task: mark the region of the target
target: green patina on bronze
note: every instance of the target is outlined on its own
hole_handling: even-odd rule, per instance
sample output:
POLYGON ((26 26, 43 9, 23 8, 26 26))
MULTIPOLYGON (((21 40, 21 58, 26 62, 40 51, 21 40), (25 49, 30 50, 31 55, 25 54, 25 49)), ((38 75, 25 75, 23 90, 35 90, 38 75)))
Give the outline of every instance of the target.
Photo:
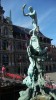
POLYGON ((35 10, 33 10, 33 8, 31 6, 28 8, 30 12, 26 14, 25 14, 24 10, 26 6, 25 3, 22 8, 23 12, 24 17, 25 16, 30 16, 32 18, 32 22, 33 28, 34 29, 30 30, 29 34, 30 33, 32 32, 32 36, 31 36, 29 44, 27 48, 27 51, 30 63, 27 74, 29 75, 23 80, 23 84, 26 84, 28 88, 24 91, 20 91, 20 98, 17 100, 52 100, 53 97, 53 100, 56 100, 56 95, 55 94, 51 92, 51 90, 45 87, 45 81, 43 75, 44 74, 42 68, 41 61, 42 63, 45 59, 45 56, 47 53, 48 48, 46 46, 42 51, 39 41, 38 33, 39 35, 38 30, 37 19, 37 15, 35 10))

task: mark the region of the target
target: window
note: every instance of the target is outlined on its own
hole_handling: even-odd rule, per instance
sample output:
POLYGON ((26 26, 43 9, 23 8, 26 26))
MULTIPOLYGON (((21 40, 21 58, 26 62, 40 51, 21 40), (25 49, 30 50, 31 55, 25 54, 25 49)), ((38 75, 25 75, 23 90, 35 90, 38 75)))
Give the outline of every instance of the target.
POLYGON ((25 39, 25 34, 22 34, 21 37, 24 41, 25 39))
POLYGON ((22 40, 22 49, 25 50, 26 50, 26 42, 23 42, 22 40))
POLYGON ((0 66, 1 64, 1 53, 0 55, 0 66))
POLYGON ((8 54, 3 54, 2 59, 3 66, 4 64, 5 66, 8 65, 9 61, 9 59, 8 54))
POLYGON ((4 27, 4 35, 8 35, 8 28, 6 27, 4 27))
POLYGON ((20 67, 18 67, 18 74, 20 74, 20 67))
POLYGON ((1 32, 1 27, 0 29, 0 34, 1 32))
POLYGON ((16 46, 17 50, 21 49, 22 48, 21 43, 22 42, 16 42, 16 46))
POLYGON ((47 43, 51 43, 51 40, 49 39, 47 39, 47 43))
POLYGON ((16 42, 16 46, 17 50, 20 49, 22 49, 22 45, 21 42, 16 42))
POLYGON ((27 69, 28 68, 24 67, 24 74, 27 75, 27 69))
POLYGON ((3 40, 2 42, 2 46, 3 50, 6 50, 8 46, 8 41, 7 40, 3 40))
POLYGON ((1 25, 0 27, 0 36, 1 34, 1 25))
POLYGON ((0 19, 1 21, 1 17, 0 15, 0 19))
POLYGON ((0 41, 0 51, 1 49, 1 39, 0 41))
POLYGON ((12 47, 12 43, 13 42, 9 41, 7 43, 7 50, 11 51, 13 48, 12 47))
POLYGON ((18 62, 21 63, 22 61, 22 55, 18 55, 18 62))
POLYGON ((48 70, 48 66, 46 64, 46 73, 48 70))
POLYGON ((26 55, 24 54, 22 54, 22 61, 25 62, 26 62, 26 55))
POLYGON ((40 42, 42 42, 42 37, 40 37, 40 42))
POLYGON ((28 37, 26 33, 25 35, 25 39, 28 40, 28 37))
POLYGON ((44 38, 44 43, 46 43, 46 38, 44 38))

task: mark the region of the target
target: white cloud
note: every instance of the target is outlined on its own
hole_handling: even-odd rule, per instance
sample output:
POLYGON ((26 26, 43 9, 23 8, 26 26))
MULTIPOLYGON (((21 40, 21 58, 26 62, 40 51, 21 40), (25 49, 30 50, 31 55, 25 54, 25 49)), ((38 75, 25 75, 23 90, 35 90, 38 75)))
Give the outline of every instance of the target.
POLYGON ((43 31, 43 30, 47 30, 53 22, 53 17, 56 11, 56 9, 54 8, 52 8, 50 9, 43 14, 39 19, 38 21, 40 26, 40 30, 43 31))
POLYGON ((55 9, 56 8, 52 8, 50 9, 41 16, 38 21, 40 22, 38 23, 41 23, 49 17, 50 19, 50 15, 55 9))
POLYGON ((27 21, 21 25, 24 27, 31 28, 32 26, 32 21, 27 21))
POLYGON ((25 21, 27 20, 23 21, 25 22, 20 21, 20 23, 18 19, 15 23, 14 21, 14 24, 20 26, 28 28, 32 28, 32 21, 30 20, 25 21))

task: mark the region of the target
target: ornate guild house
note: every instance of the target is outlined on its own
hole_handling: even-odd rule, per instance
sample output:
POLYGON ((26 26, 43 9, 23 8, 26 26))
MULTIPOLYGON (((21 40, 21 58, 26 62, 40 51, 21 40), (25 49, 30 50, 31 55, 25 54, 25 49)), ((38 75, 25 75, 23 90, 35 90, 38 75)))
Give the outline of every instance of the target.
MULTIPOLYGON (((29 34, 29 29, 23 27, 17 26, 12 24, 11 17, 8 17, 4 18, 4 15, 5 11, 4 11, 2 6, 1 5, 0 3, 0 71, 1 69, 1 68, 4 64, 5 66, 7 71, 13 73, 25 74, 24 73, 26 74, 27 73, 27 69, 29 65, 29 62, 26 48, 29 42, 30 35, 29 34)), ((53 40, 43 35, 40 31, 39 29, 39 40, 42 48, 46 46, 49 48, 47 60, 46 61, 42 63, 43 68, 44 66, 45 71, 51 72, 49 71, 55 71, 56 69, 56 47, 51 44, 51 40, 53 40)))

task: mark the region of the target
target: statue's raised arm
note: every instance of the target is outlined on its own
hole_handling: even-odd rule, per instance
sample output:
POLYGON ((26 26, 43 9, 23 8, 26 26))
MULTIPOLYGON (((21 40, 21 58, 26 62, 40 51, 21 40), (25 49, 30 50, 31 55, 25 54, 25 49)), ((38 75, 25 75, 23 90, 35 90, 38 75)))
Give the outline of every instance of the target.
POLYGON ((23 12, 24 17, 25 16, 29 16, 29 14, 25 14, 24 10, 26 6, 26 4, 24 4, 22 8, 23 12))

